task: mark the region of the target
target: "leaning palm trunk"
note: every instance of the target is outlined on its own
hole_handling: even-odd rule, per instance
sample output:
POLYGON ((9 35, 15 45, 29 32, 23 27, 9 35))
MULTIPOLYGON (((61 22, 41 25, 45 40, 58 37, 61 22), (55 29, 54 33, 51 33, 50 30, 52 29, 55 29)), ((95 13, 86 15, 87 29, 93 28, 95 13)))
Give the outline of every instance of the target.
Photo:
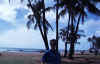
POLYGON ((38 26, 42 37, 45 45, 46 50, 50 50, 49 49, 48 43, 47 43, 42 31, 41 25, 38 23, 38 26))
MULTIPOLYGON (((47 31, 46 25, 45 14, 45 5, 44 0, 43 1, 43 25, 44 31, 45 41, 47 44, 45 45, 49 45, 48 44, 47 31)), ((49 46, 47 48, 47 50, 49 50, 49 46)))
MULTIPOLYGON (((47 39, 45 37, 46 34, 44 32, 43 34, 42 28, 40 24, 40 21, 37 21, 40 32, 45 45, 46 50, 50 49, 49 48, 47 39), (45 34, 45 35, 44 35, 44 34, 45 34)), ((31 7, 32 12, 35 12, 32 6, 31 1, 29 0, 28 1, 30 5, 30 9, 31 7)), ((38 17, 37 19, 39 19, 38 17)), ((35 14, 36 14, 37 13, 35 13, 35 14)), ((44 31, 45 31, 45 30, 44 29, 44 31)))

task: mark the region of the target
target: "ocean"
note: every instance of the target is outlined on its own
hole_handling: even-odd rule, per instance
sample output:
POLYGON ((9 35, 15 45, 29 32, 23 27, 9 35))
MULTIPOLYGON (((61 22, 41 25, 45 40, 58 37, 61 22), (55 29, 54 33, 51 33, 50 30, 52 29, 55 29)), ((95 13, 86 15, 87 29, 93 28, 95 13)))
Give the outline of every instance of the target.
MULTIPOLYGON (((43 49, 39 49, 29 48, 11 48, 3 47, 5 48, 1 47, 0 48, 0 52, 45 52, 47 50, 43 49)), ((75 53, 81 53, 79 52, 84 51, 82 50, 75 50, 75 53)), ((60 49, 59 52, 62 53, 65 51, 62 49, 60 49)), ((85 52, 88 52, 88 50, 84 50, 85 52)), ((68 51, 69 53, 69 50, 68 51)))
POLYGON ((6 48, 0 48, 0 52, 6 52, 4 51, 9 52, 37 52, 46 51, 43 49, 38 49, 26 48, 8 48, 4 47, 6 48))

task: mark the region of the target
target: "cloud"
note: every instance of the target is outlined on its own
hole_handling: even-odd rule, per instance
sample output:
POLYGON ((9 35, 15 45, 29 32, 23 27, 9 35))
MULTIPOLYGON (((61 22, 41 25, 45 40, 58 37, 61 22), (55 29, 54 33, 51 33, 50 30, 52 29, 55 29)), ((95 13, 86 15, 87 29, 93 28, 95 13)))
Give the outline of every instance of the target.
POLYGON ((17 19, 16 18, 17 13, 16 9, 27 9, 26 4, 22 3, 21 5, 20 0, 15 0, 13 1, 11 0, 11 3, 9 3, 9 0, 2 0, 2 3, 0 3, 0 19, 5 20, 7 22, 12 23, 10 24, 15 24, 17 19))
POLYGON ((99 37, 100 37, 100 30, 97 30, 95 33, 96 36, 99 37))
POLYGON ((16 11, 13 11, 15 10, 8 5, 1 4, 0 7, 0 19, 2 19, 6 21, 11 23, 15 22, 16 16, 16 11))
POLYGON ((97 3, 96 7, 100 10, 100 3, 97 3))
POLYGON ((83 29, 85 31, 86 35, 92 35, 96 33, 98 31, 100 31, 100 27, 99 29, 100 25, 100 18, 99 20, 89 19, 83 24, 85 25, 80 25, 80 29, 83 29))

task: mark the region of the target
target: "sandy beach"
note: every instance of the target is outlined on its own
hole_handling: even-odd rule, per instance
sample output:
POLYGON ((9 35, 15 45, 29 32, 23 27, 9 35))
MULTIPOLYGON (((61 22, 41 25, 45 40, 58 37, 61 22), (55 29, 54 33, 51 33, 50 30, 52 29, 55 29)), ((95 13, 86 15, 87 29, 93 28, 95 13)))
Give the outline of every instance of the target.
POLYGON ((42 53, 32 52, 34 53, 28 52, 30 53, 22 52, 3 52, 1 53, 2 55, 0 57, 0 64, 40 64, 41 63, 41 59, 42 53))
MULTIPOLYGON (((1 52, 2 55, 0 57, 0 64, 41 64, 41 60, 43 53, 37 52, 1 52)), ((62 64, 100 64, 100 55, 97 56, 93 55, 75 55, 75 59, 74 60, 70 60, 67 58, 62 57, 62 64)))

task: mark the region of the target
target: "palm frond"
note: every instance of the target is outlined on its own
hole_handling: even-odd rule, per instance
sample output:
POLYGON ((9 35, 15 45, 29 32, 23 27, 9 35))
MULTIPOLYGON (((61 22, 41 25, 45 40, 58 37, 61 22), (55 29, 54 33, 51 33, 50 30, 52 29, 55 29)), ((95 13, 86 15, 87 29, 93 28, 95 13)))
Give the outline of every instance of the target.
POLYGON ((51 28, 52 32, 53 30, 53 29, 50 23, 45 19, 46 25, 47 28, 51 28))
POLYGON ((100 16, 100 10, 97 8, 96 7, 94 4, 90 3, 88 5, 88 11, 99 16, 100 16))
POLYGON ((37 22, 34 26, 35 31, 36 30, 38 26, 38 24, 37 22))
POLYGON ((61 10, 60 14, 59 12, 59 17, 62 16, 64 16, 65 15, 67 10, 66 9, 65 7, 63 10, 61 10))
POLYGON ((20 0, 22 4, 24 1, 24 0, 20 0))
POLYGON ((54 9, 54 7, 49 7, 45 8, 45 11, 49 11, 54 9))
POLYGON ((33 22, 29 20, 26 25, 27 25, 27 28, 30 29, 30 27, 32 23, 33 22))

